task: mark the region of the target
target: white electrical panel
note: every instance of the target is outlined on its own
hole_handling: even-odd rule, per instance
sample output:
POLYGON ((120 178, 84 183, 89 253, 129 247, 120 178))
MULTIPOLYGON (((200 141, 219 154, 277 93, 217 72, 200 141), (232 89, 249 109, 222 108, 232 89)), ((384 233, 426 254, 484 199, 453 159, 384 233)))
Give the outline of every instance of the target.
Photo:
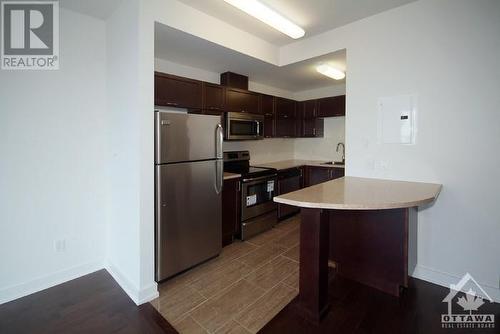
POLYGON ((379 98, 378 103, 379 112, 378 114, 379 142, 390 144, 415 144, 416 126, 416 95, 400 95, 402 96, 384 97, 379 98))

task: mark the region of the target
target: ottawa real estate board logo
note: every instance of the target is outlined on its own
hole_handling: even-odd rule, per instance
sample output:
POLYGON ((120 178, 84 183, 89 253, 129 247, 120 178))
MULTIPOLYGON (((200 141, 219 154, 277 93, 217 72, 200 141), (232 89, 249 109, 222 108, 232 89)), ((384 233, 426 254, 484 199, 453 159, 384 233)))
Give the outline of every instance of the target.
POLYGON ((1 2, 1 69, 6 70, 55 70, 59 69, 59 5, 58 1, 9 1, 5 0, 1 2))
POLYGON ((490 329, 495 327, 495 314, 483 314, 479 309, 487 302, 492 303, 493 299, 488 295, 469 273, 466 273, 458 283, 450 285, 450 292, 441 302, 447 303, 448 309, 447 314, 441 314, 441 324, 442 328, 483 329, 490 329))

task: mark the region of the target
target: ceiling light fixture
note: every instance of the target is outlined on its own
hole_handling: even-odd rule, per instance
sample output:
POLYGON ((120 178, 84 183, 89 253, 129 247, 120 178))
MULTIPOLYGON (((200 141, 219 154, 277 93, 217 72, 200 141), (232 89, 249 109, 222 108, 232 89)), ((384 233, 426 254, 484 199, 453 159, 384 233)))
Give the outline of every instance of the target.
POLYGON ((345 78, 345 72, 326 64, 321 64, 316 67, 317 72, 334 79, 337 80, 341 80, 345 78))
POLYGON ((223 0, 227 3, 239 9, 265 23, 277 30, 295 39, 301 38, 305 35, 305 31, 300 27, 273 10, 256 0, 223 0))

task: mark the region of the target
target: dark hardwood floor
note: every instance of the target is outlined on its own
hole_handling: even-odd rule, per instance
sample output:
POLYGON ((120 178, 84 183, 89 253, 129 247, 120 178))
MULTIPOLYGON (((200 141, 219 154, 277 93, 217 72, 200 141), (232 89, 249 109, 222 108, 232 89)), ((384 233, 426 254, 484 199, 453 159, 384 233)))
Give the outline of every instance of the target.
MULTIPOLYGON (((341 277, 334 275, 329 284, 330 311, 319 326, 308 322, 298 315, 292 303, 286 307, 262 329, 260 333, 385 333, 425 334, 438 333, 500 333, 500 304, 487 303, 480 307, 480 313, 495 314, 495 329, 441 329, 440 315, 447 312, 447 305, 441 301, 449 293, 448 289, 416 279, 410 279, 409 286, 399 299, 383 292, 341 277)), ((0 305, 0 334, 39 333, 43 334, 74 333, 178 333, 149 303, 137 307, 106 271, 102 270, 5 304, 0 305)))
POLYGON ((420 280, 414 279, 409 279, 409 288, 404 290, 402 296, 398 298, 361 284, 333 274, 334 278, 329 281, 329 293, 330 311, 318 326, 304 320, 298 313, 293 302, 287 306, 259 332, 264 333, 334 333, 338 334, 351 333, 363 334, 368 333, 376 333, 393 334, 397 333, 420 334, 445 333, 449 334, 468 333, 500 333, 500 304, 486 302, 479 310, 481 314, 495 314, 495 329, 445 329, 441 328, 441 314, 447 313, 447 304, 442 302, 443 298, 448 294, 449 289, 420 280))
POLYGON ((107 271, 103 270, 85 276, 2 305, 0 305, 0 334, 9 334, 34 333, 38 334, 79 333, 93 334, 102 333, 177 333, 173 327, 148 303, 137 307, 110 275, 107 271))

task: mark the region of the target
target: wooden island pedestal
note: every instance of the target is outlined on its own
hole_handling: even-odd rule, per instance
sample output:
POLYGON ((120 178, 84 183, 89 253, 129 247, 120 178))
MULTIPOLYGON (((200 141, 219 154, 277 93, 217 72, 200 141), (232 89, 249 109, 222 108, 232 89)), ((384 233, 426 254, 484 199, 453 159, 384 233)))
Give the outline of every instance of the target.
POLYGON ((317 324, 328 311, 328 261, 336 262, 336 273, 345 277, 373 287, 398 297, 402 287, 408 287, 408 272, 413 270, 416 263, 417 207, 431 203, 437 198, 442 185, 425 183, 383 180, 352 177, 345 177, 275 197, 275 202, 301 207, 299 293, 294 306, 302 316, 317 324))

